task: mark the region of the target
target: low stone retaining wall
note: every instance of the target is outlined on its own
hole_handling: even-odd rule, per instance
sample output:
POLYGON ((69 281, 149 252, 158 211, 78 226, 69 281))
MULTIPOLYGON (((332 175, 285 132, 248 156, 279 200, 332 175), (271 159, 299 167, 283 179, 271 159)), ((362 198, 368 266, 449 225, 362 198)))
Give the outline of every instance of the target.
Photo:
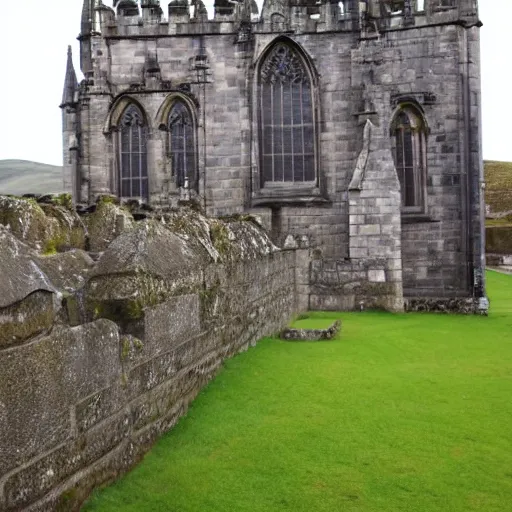
POLYGON ((306 329, 288 328, 283 330, 280 335, 281 339, 289 341, 319 341, 332 340, 337 334, 341 328, 341 321, 337 319, 331 326, 326 329, 306 329))
POLYGON ((486 254, 495 254, 508 255, 512 254, 512 226, 491 226, 486 228, 486 254))
POLYGON ((473 298, 405 298, 405 308, 407 312, 421 312, 448 313, 473 314, 478 312, 478 306, 473 298))
POLYGON ((504 266, 507 267, 512 267, 512 254, 486 254, 486 262, 487 266, 496 267, 504 266))
POLYGON ((395 281, 395 272, 388 269, 388 262, 379 259, 363 261, 326 260, 316 259, 311 262, 310 269, 310 286, 309 309, 324 311, 359 311, 363 309, 378 309, 392 311, 403 311, 403 301, 401 283, 395 281))
POLYGON ((76 511, 94 487, 113 480, 133 466, 161 434, 172 428, 204 385, 212 379, 227 358, 255 344, 258 339, 279 332, 296 313, 295 251, 281 251, 274 247, 261 229, 251 222, 221 222, 190 213, 190 218, 174 219, 175 225, 188 231, 180 236, 169 230, 170 221, 145 220, 113 240, 95 263, 84 251, 42 256, 14 237, 11 231, 0 226, 0 290, 0 443, 0 511, 76 511))

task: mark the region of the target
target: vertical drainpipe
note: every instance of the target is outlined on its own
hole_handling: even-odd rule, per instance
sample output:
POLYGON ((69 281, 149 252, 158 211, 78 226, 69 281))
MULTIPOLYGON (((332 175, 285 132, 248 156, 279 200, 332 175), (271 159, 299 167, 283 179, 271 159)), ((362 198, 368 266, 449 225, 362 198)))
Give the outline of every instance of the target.
MULTIPOLYGON (((481 151, 481 133, 478 134, 478 161, 474 162, 474 153, 470 147, 473 137, 473 129, 471 119, 471 86, 470 82, 471 46, 468 42, 468 31, 472 28, 462 27, 463 46, 462 89, 464 112, 464 156, 466 172, 461 171, 465 181, 464 186, 460 186, 465 192, 464 208, 466 217, 465 222, 463 215, 465 241, 467 266, 468 270, 468 286, 475 301, 478 311, 482 314, 487 314, 488 302, 486 297, 485 274, 485 219, 482 196, 483 192, 484 176, 481 151), (474 209, 478 208, 478 219, 476 219, 474 209), (478 230, 478 236, 475 238, 475 230, 478 230), (477 167, 478 173, 474 174, 477 167)), ((479 106, 478 122, 481 127, 481 120, 480 95, 478 98, 479 106)))
MULTIPOLYGON (((203 117, 203 143, 204 173, 203 177, 204 195, 204 209, 206 215, 207 213, 207 205, 208 207, 207 198, 207 143, 206 136, 207 138, 206 121, 206 96, 207 74, 207 70, 204 70, 203 81, 203 113, 202 111, 203 117)), ((203 35, 201 35, 200 46, 201 44, 201 50, 204 54, 206 59, 207 52, 206 54, 205 38, 204 34, 205 30, 203 23, 202 28, 203 35)))
POLYGON ((468 72, 468 50, 466 29, 462 26, 459 30, 462 38, 460 52, 461 52, 460 75, 461 97, 461 105, 463 109, 463 145, 462 149, 463 155, 460 172, 461 180, 461 221, 463 228, 461 233, 462 239, 462 247, 464 251, 465 269, 465 277, 467 289, 469 293, 473 294, 473 275, 474 277, 472 246, 472 224, 470 202, 471 189, 470 168, 471 170, 469 143, 471 134, 470 129, 469 109, 470 109, 468 72))
MULTIPOLYGON (((470 161, 472 170, 478 167, 478 175, 471 175, 472 191, 472 206, 478 208, 478 221, 473 215, 471 216, 472 240, 472 257, 474 272, 476 279, 474 279, 474 296, 478 303, 478 309, 481 314, 487 314, 489 305, 486 293, 485 260, 485 219, 484 196, 485 178, 482 158, 481 129, 482 125, 481 112, 481 88, 479 87, 477 101, 478 114, 477 121, 480 128, 477 139, 478 149, 478 161, 474 163, 473 158, 474 152, 470 152, 470 161), (480 235, 475 239, 474 234, 477 227, 480 235), (478 239, 478 246, 475 244, 478 239), (476 219, 477 226, 474 225, 476 219)), ((473 58, 480 62, 480 55, 472 56, 471 51, 472 45, 468 44, 466 36, 466 42, 468 69, 469 76, 469 67, 473 58)), ((471 107, 471 89, 469 77, 467 90, 468 100, 468 111, 471 107)), ((471 122, 469 124, 469 130, 470 140, 472 139, 473 131, 471 122)), ((481 27, 481 23, 466 29, 466 31, 481 27)))
POLYGON ((91 176, 91 117, 91 111, 90 113, 91 105, 89 98, 88 111, 87 109, 88 115, 88 127, 87 146, 88 160, 87 183, 87 201, 89 205, 92 204, 91 176))

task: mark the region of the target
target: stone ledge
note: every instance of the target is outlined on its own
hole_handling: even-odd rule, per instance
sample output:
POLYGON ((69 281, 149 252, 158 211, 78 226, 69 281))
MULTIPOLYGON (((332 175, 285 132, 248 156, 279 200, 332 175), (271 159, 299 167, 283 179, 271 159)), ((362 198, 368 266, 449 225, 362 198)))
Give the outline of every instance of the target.
POLYGON ((341 329, 341 320, 336 320, 331 326, 326 329, 298 329, 288 328, 283 330, 280 335, 281 339, 289 341, 317 341, 332 340, 341 329))

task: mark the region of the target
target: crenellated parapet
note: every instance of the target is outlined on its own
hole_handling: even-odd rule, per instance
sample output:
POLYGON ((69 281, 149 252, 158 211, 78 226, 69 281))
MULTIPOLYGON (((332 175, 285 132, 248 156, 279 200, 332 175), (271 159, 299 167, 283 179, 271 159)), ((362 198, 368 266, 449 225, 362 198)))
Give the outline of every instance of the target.
POLYGON ((81 31, 79 38, 82 43, 82 69, 84 73, 90 70, 92 57, 90 49, 91 39, 96 36, 111 37, 139 37, 197 34, 209 35, 220 34, 237 34, 242 23, 252 27, 249 32, 260 33, 318 33, 333 31, 360 33, 363 38, 374 37, 385 31, 448 23, 457 23, 465 25, 479 24, 477 0, 320 0, 264 0, 260 15, 255 0, 215 0, 213 18, 209 18, 206 7, 201 0, 171 0, 165 13, 159 0, 116 0, 113 9, 107 6, 100 0, 84 0, 81 31))

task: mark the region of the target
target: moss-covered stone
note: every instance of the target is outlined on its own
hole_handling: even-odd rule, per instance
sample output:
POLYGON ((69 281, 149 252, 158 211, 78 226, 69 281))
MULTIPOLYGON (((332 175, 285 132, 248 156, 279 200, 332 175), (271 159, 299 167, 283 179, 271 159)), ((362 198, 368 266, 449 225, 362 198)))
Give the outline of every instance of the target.
POLYGON ((40 249, 46 241, 48 228, 46 216, 44 212, 34 199, 27 199, 2 196, 0 199, 0 224, 10 227, 11 232, 15 237, 24 242, 34 249, 40 249))
POLYGON ((220 221, 214 221, 211 226, 210 231, 211 237, 215 248, 221 256, 226 255, 229 250, 231 245, 230 240, 230 234, 225 224, 220 221))
POLYGON ((13 236, 11 232, 3 226, 0 226, 0 308, 4 308, 20 302, 26 297, 39 290, 43 290, 49 292, 56 292, 55 288, 48 279, 48 278, 38 265, 36 252, 13 236))
POLYGON ((0 349, 21 343, 47 330, 52 326, 55 316, 55 311, 53 298, 53 294, 49 292, 40 290, 33 293, 19 302, 9 307, 0 309, 0 349))
POLYGON ((271 253, 277 250, 262 227, 259 220, 252 215, 237 215, 216 219, 208 218, 195 211, 184 207, 178 211, 169 212, 159 217, 162 223, 171 231, 182 237, 197 251, 205 250, 212 261, 217 262, 239 261, 240 260, 257 258, 271 253))
POLYGON ((74 249, 64 253, 60 253, 46 256, 44 255, 36 258, 39 266, 57 289, 62 292, 72 293, 83 286, 90 270, 94 267, 95 263, 85 251, 78 249, 74 249))
MULTIPOLYGON (((38 204, 33 198, 20 198, 1 196, 0 201, 0 224, 10 227, 13 235, 33 248, 45 254, 52 254, 72 248, 85 249, 85 229, 78 215, 66 206, 51 203, 38 204)), ((67 202, 63 197, 62 202, 67 202)))
POLYGON ((101 252, 105 250, 115 238, 125 232, 134 228, 135 222, 130 212, 125 208, 116 204, 117 199, 107 196, 101 196, 97 204, 96 210, 92 213, 88 214, 83 217, 83 221, 87 228, 88 238, 89 250, 95 252, 101 252))

